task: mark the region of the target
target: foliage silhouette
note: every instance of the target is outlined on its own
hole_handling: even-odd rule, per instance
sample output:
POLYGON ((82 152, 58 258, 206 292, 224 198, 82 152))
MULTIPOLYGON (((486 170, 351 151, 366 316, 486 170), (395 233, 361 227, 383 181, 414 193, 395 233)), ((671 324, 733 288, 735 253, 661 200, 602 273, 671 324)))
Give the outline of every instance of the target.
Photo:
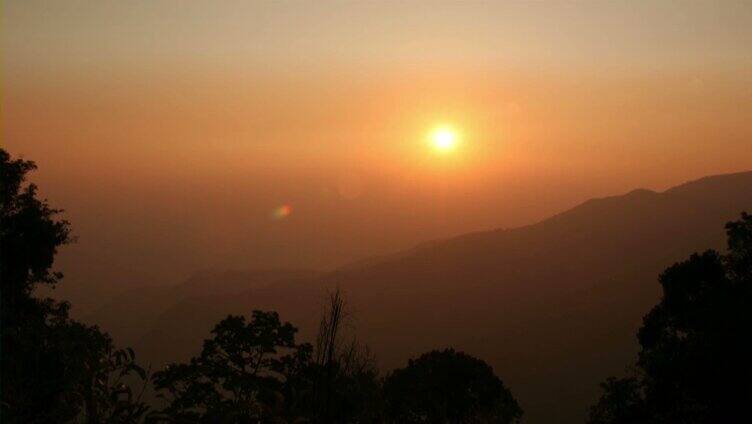
POLYGON ((282 392, 284 383, 288 377, 297 373, 301 366, 309 361, 312 349, 309 344, 297 345, 294 338, 297 329, 289 323, 281 323, 276 312, 253 311, 250 323, 242 316, 229 316, 216 325, 212 331, 213 337, 205 341, 201 354, 185 364, 171 364, 164 370, 154 374, 154 383, 156 388, 168 394, 169 404, 162 412, 162 418, 169 421, 186 422, 272 422, 279 417, 284 406, 282 392))
POLYGON ((506 423, 519 422, 523 412, 510 392, 493 372, 492 368, 483 361, 461 352, 457 352, 452 349, 439 350, 423 354, 417 359, 411 359, 405 368, 396 370, 387 377, 384 383, 384 393, 389 418, 392 422, 407 423, 506 423))
POLYGON ((358 342, 357 338, 346 334, 347 321, 350 317, 346 310, 345 299, 338 289, 329 295, 328 308, 322 315, 316 340, 312 362, 307 365, 306 370, 311 386, 305 393, 310 393, 309 404, 313 407, 305 414, 312 422, 327 423, 374 422, 381 416, 380 394, 381 388, 378 379, 378 372, 375 359, 366 346, 358 342))
POLYGON ((296 330, 290 323, 282 323, 275 312, 254 311, 250 322, 241 316, 229 316, 215 326, 200 355, 183 364, 172 364, 154 375, 154 385, 168 401, 167 407, 150 417, 158 421, 188 423, 308 422, 313 423, 384 423, 388 422, 505 423, 518 422, 523 410, 486 363, 468 355, 450 350, 430 352, 410 362, 407 368, 395 371, 381 385, 373 357, 354 339, 345 337, 345 302, 339 290, 330 295, 328 308, 322 316, 315 346, 295 343, 296 330))
MULTIPOLYGON (((92 424, 151 422, 209 423, 293 422, 338 423, 392 422, 503 423, 518 422, 523 410, 485 362, 454 350, 432 351, 409 363, 405 369, 396 370, 384 381, 379 380, 375 360, 367 348, 345 332, 345 302, 339 290, 331 295, 327 311, 323 314, 315 346, 295 343, 296 327, 281 322, 276 312, 254 311, 249 322, 242 316, 229 316, 215 326, 200 355, 183 364, 174 364, 150 377, 136 362, 132 349, 116 349, 112 339, 97 328, 69 319, 69 303, 34 296, 36 287, 54 287, 63 277, 52 269, 58 248, 72 242, 69 223, 57 217, 62 211, 37 198, 37 186, 26 182, 27 174, 36 168, 34 162, 16 159, 0 148, 0 247, 2 345, 0 355, 2 378, 1 420, 11 423, 84 422, 92 424), (141 399, 149 379, 168 402, 162 411, 151 411, 141 399), (138 394, 127 384, 136 378, 143 382, 138 394)), ((734 273, 745 273, 744 267, 736 267, 734 273)), ((750 261, 746 255, 736 262, 750 261)))
POLYGON ((752 421, 752 348, 752 216, 742 212, 740 220, 726 224, 728 251, 723 255, 711 249, 667 268, 659 278, 663 291, 662 300, 644 318, 638 337, 641 348, 634 377, 623 379, 609 378, 602 386, 604 394, 590 412, 589 423, 664 423, 668 422, 695 423, 747 423, 752 421))
POLYGON ((145 379, 145 371, 135 364, 133 351, 116 350, 110 337, 95 327, 76 322, 68 318, 69 304, 32 295, 38 286, 54 287, 62 278, 62 273, 51 271, 58 248, 72 241, 69 222, 55 218, 62 211, 49 206, 46 200, 37 199, 37 185, 26 183, 27 174, 37 168, 34 162, 12 158, 4 149, 0 150, 0 260, 0 319, 2 323, 2 348, 0 355, 2 378, 2 421, 12 423, 34 423, 80 421, 91 423, 112 422, 135 422, 144 416, 146 407, 121 380, 134 373, 145 379))
POLYGON ((315 422, 324 423, 375 422, 380 388, 372 358, 355 342, 342 344, 342 322, 344 303, 338 292, 330 298, 330 308, 322 318, 322 325, 315 349, 309 344, 296 344, 295 338, 296 329, 289 323, 281 323, 276 312, 254 311, 249 323, 241 316, 229 316, 214 327, 212 338, 205 341, 202 353, 185 364, 172 364, 154 375, 154 385, 169 402, 166 408, 151 418, 172 422, 315 422))

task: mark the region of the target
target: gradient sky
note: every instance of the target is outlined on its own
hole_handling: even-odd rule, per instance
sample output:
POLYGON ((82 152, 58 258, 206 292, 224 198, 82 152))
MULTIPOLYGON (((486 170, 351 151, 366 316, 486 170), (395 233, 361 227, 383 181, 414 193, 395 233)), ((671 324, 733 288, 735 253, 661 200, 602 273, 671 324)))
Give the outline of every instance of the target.
POLYGON ((34 178, 54 204, 65 208, 80 241, 62 256, 74 279, 116 273, 120 282, 174 282, 197 267, 304 266, 327 267, 461 232, 531 223, 592 197, 619 194, 638 187, 660 189, 705 175, 752 169, 752 2, 407 2, 75 1, 45 2, 24 0, 3 2, 2 143, 11 153, 36 160, 41 168, 34 178), (461 135, 461 144, 452 155, 438 155, 426 145, 426 133, 443 122, 453 125, 461 135))

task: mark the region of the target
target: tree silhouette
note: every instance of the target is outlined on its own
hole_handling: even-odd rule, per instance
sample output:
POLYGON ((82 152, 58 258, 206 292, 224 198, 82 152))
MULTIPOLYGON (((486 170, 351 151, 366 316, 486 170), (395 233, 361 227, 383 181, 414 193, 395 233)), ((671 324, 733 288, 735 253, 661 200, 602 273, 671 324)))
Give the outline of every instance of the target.
POLYGON ((612 378, 602 385, 605 394, 591 410, 589 423, 674 423, 752 423, 752 334, 752 216, 742 212, 741 219, 727 224, 728 250, 725 256, 711 249, 667 268, 659 278, 663 291, 662 300, 644 318, 638 337, 641 348, 634 377, 619 380, 612 378))
MULTIPOLYGON (((115 349, 112 339, 96 327, 70 320, 68 303, 33 296, 37 286, 55 286, 63 275, 52 270, 57 248, 71 242, 69 222, 56 218, 60 211, 37 197, 37 186, 25 182, 28 173, 36 168, 33 162, 16 159, 0 148, 0 244, 0 256, 2 339, 2 421, 12 423, 85 422, 89 424, 151 422, 314 422, 325 423, 382 422, 380 387, 373 358, 356 339, 343 336, 344 302, 338 291, 331 296, 328 311, 323 315, 315 350, 311 345, 295 343, 296 327, 281 322, 277 313, 254 311, 249 323, 243 316, 229 316, 215 326, 200 355, 185 364, 174 364, 153 376, 153 383, 170 401, 164 410, 151 414, 141 398, 148 374, 136 362, 132 349, 115 349), (126 382, 133 375, 145 381, 137 395, 126 382)), ((389 377, 387 385, 393 419, 402 422, 423 418, 431 422, 511 422, 522 414, 515 401, 486 364, 467 355, 449 350, 427 354, 389 377), (402 397, 415 389, 415 397, 402 397)))
POLYGON ((13 160, 5 150, 0 149, 0 283, 0 320, 2 324, 2 348, 0 355, 2 378, 2 421, 13 423, 63 422, 75 420, 91 423, 110 422, 134 422, 144 415, 146 407, 121 380, 132 373, 145 377, 144 371, 134 363, 132 351, 115 350, 111 339, 96 328, 68 319, 69 304, 46 298, 37 298, 32 294, 38 286, 53 286, 61 280, 62 274, 51 270, 58 248, 72 241, 69 222, 55 218, 62 211, 50 207, 46 200, 37 199, 37 186, 26 182, 27 174, 37 168, 33 162, 20 159, 13 160))
POLYGON ((165 370, 155 373, 154 382, 157 389, 167 392, 170 402, 162 414, 164 419, 180 422, 273 422, 280 415, 284 400, 281 394, 286 377, 297 373, 301 365, 310 361, 311 345, 296 345, 294 338, 297 329, 289 323, 281 323, 276 312, 253 311, 252 318, 248 323, 243 316, 229 316, 216 325, 212 332, 213 337, 205 341, 201 354, 185 364, 171 364, 165 370))
POLYGON ((507 423, 519 422, 522 415, 522 410, 510 392, 493 372, 492 368, 483 361, 461 352, 457 352, 452 349, 447 349, 440 351, 433 351, 423 354, 417 359, 411 359, 405 368, 395 370, 384 382, 384 394, 387 406, 387 413, 392 422, 407 423, 507 423))
POLYGON ((331 296, 329 308, 323 316, 315 350, 310 344, 296 344, 295 338, 296 329, 289 323, 281 323, 276 312, 254 311, 249 323, 241 316, 229 316, 216 325, 212 333, 213 337, 205 341, 201 354, 184 364, 172 364, 154 375, 154 385, 169 402, 166 408, 150 418, 173 422, 301 422, 334 423, 375 422, 378 412, 376 404, 380 391, 373 359, 355 342, 342 343, 343 298, 337 292, 331 296))
POLYGON ((648 422, 647 416, 641 391, 640 382, 636 377, 618 379, 614 377, 610 377, 600 385, 603 392, 602 396, 598 403, 591 408, 589 422, 593 423, 626 424, 636 424, 648 422))
POLYGON ((346 311, 346 305, 342 293, 338 289, 329 295, 327 308, 322 315, 312 357, 304 366, 296 378, 290 378, 285 386, 287 409, 294 417, 304 417, 311 422, 330 423, 376 422, 381 414, 380 394, 381 390, 375 359, 366 346, 360 343, 353 335, 347 334, 346 321, 350 316, 346 311))

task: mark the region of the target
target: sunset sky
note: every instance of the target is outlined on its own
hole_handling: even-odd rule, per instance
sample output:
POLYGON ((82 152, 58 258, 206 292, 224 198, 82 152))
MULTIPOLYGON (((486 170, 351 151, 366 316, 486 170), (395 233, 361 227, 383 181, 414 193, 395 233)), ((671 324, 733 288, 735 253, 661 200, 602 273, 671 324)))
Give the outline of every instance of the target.
POLYGON ((47 2, 23 0, 3 2, 2 143, 11 153, 35 160, 41 169, 34 177, 54 205, 65 208, 80 242, 68 250, 80 253, 92 267, 120 271, 124 279, 152 282, 203 267, 302 266, 326 268, 463 232, 528 224, 593 197, 620 194, 639 187, 660 190, 704 175, 752 170, 752 2, 377 2, 91 1, 47 2), (458 143, 443 153, 430 144, 431 133, 442 127, 453 128, 458 143))

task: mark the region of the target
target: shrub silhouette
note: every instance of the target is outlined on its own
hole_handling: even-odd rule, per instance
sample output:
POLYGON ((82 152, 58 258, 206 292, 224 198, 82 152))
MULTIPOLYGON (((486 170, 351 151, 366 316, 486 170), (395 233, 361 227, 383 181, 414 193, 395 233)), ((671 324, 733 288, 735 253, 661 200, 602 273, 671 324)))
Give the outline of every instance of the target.
POLYGON ((417 359, 411 359, 405 368, 396 370, 387 377, 384 384, 384 392, 388 417, 392 422, 405 423, 507 423, 518 422, 522 415, 522 410, 510 392, 493 372, 492 368, 483 361, 461 352, 457 352, 452 349, 447 349, 440 351, 433 351, 423 354, 417 359))
POLYGON ((742 212, 741 219, 727 224, 728 251, 723 255, 711 249, 667 268, 659 278, 663 291, 662 300, 644 318, 638 337, 641 348, 633 377, 621 379, 611 378, 602 384, 604 394, 590 412, 590 423, 731 423, 747 423, 752 422, 752 348, 752 216, 742 212))
POLYGON ((327 308, 321 317, 319 331, 315 341, 313 353, 299 377, 288 380, 287 391, 290 400, 288 410, 296 417, 303 417, 311 422, 328 423, 376 422, 381 416, 381 389, 375 359, 366 346, 358 342, 354 335, 347 334, 347 322, 350 316, 347 312, 344 297, 338 289, 329 295, 327 308))

